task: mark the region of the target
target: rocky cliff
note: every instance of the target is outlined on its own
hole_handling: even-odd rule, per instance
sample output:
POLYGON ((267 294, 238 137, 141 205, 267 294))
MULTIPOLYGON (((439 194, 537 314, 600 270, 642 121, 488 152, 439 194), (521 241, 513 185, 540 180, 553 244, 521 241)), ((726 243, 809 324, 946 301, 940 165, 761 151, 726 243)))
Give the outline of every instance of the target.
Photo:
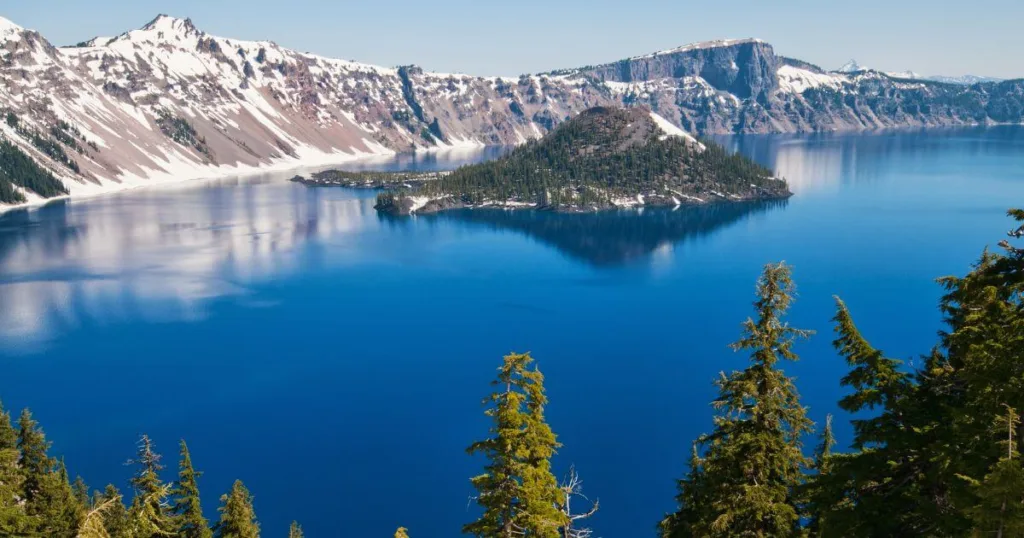
POLYGON ((132 185, 245 172, 260 169, 334 163, 360 156, 418 149, 517 144, 542 135, 567 118, 594 106, 643 104, 684 129, 700 133, 782 132, 1021 122, 1024 117, 1024 82, 1017 80, 969 85, 902 79, 871 71, 849 73, 827 72, 809 64, 778 56, 769 44, 753 39, 701 43, 597 66, 513 78, 431 73, 414 66, 386 68, 292 51, 269 41, 244 41, 208 35, 186 19, 161 16, 139 29, 111 38, 97 38, 73 47, 55 47, 40 34, 0 18, 0 108, 6 120, 0 124, 0 137, 42 167, 30 182, 0 161, 0 205, 30 201, 66 190, 72 194, 102 192, 132 185), (54 188, 46 173, 63 183, 65 189, 54 188))

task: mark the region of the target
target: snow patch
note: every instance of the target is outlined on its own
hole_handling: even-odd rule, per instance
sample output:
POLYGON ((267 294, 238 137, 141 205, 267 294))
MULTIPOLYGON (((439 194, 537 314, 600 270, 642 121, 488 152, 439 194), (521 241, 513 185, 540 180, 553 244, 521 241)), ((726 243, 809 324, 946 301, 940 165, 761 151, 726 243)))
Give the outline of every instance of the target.
POLYGON ((651 118, 655 123, 666 135, 660 139, 664 139, 668 137, 679 137, 696 145, 702 152, 706 147, 697 140, 697 139, 685 131, 676 126, 666 119, 652 111, 650 115, 651 118))
POLYGON ((813 88, 820 88, 841 89, 844 83, 849 83, 849 78, 843 75, 818 73, 788 65, 779 67, 777 73, 780 89, 786 92, 799 94, 813 88))

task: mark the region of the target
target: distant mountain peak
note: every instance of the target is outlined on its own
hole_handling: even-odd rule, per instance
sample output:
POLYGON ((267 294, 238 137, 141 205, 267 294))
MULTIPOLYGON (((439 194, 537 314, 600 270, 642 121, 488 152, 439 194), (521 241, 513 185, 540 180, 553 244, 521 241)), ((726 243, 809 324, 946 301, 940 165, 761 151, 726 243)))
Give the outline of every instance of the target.
POLYGON ((927 78, 919 73, 910 70, 895 72, 891 72, 885 73, 889 76, 894 78, 911 79, 915 80, 920 79, 927 78))
POLYGON ((869 70, 867 67, 859 64, 856 60, 852 59, 835 71, 845 73, 854 73, 869 70))
POLYGON ((157 34, 158 39, 169 40, 184 38, 203 33, 197 29, 190 18, 184 19, 163 14, 160 14, 150 22, 138 30, 132 32, 128 32, 128 36, 139 33, 150 34, 157 34))

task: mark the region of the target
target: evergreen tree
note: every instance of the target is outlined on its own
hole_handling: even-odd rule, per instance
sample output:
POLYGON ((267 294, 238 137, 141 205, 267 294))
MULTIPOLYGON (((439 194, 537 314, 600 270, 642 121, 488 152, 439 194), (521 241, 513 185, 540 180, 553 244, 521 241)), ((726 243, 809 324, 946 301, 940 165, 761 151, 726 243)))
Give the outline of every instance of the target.
POLYGON ((680 519, 692 523, 690 534, 697 536, 720 537, 744 536, 769 537, 798 536, 801 516, 797 489, 804 482, 804 471, 810 463, 802 452, 801 437, 813 429, 792 382, 778 367, 779 360, 798 360, 792 348, 795 339, 807 336, 810 332, 792 328, 782 320, 792 301, 795 292, 789 267, 781 263, 766 266, 757 286, 756 318, 745 321, 742 338, 732 346, 734 350, 750 352, 751 365, 744 370, 721 376, 717 384, 721 395, 712 403, 718 411, 713 432, 701 437, 700 442, 705 449, 699 472, 700 491, 693 494, 702 504, 696 517, 690 517, 689 507, 681 507, 680 519))
POLYGON ((304 538, 304 534, 301 527, 297 521, 293 521, 289 529, 289 533, 288 538, 304 538))
POLYGON ((0 536, 16 536, 26 534, 37 524, 29 517, 21 503, 23 492, 24 477, 18 465, 19 453, 17 446, 17 432, 12 425, 9 415, 0 403, 0 536))
POLYGON ((36 524, 28 515, 21 503, 22 484, 24 479, 17 466, 18 455, 16 450, 4 449, 0 451, 0 536, 17 536, 21 534, 27 534, 29 530, 34 528, 36 524))
POLYGON ((83 510, 86 510, 92 508, 92 502, 90 498, 88 487, 81 476, 77 476, 71 486, 76 501, 83 510))
MULTIPOLYGON (((894 408, 909 389, 910 383, 909 375, 901 371, 901 361, 884 357, 882 352, 872 347, 858 330, 847 307, 841 299, 835 297, 838 312, 833 319, 837 336, 833 345, 846 360, 852 370, 840 380, 842 385, 853 388, 854 392, 842 398, 838 404, 842 409, 851 413, 878 408, 894 408)), ((852 420, 855 432, 854 446, 860 448, 884 444, 894 430, 903 427, 897 421, 898 417, 891 414, 883 414, 875 417, 852 420)))
POLYGON ((406 528, 402 527, 399 527, 395 533, 393 538, 409 538, 409 536, 406 528))
POLYGON ((216 538, 259 538, 260 527, 256 518, 251 495, 240 480, 235 480, 230 493, 221 497, 221 507, 217 510, 220 514, 220 519, 214 529, 216 538))
POLYGON ((475 443, 467 449, 470 454, 484 454, 488 460, 484 473, 471 480, 478 493, 476 500, 483 510, 480 518, 464 527, 462 532, 484 538, 522 536, 557 537, 559 529, 564 525, 564 517, 558 509, 560 494, 556 480, 551 472, 550 459, 560 445, 544 417, 543 410, 547 402, 543 386, 543 376, 537 368, 529 369, 534 359, 528 354, 511 354, 505 357, 497 378, 492 384, 497 390, 483 401, 490 406, 485 412, 493 421, 490 438, 475 443))
POLYGON ((41 534, 53 538, 73 538, 77 535, 87 508, 79 504, 68 478, 68 474, 63 461, 58 464, 57 470, 45 474, 40 482, 40 487, 30 507, 33 512, 38 516, 40 523, 39 527, 41 534))
MULTIPOLYGON (((820 435, 820 440, 815 452, 814 467, 816 474, 815 478, 830 475, 832 469, 833 457, 832 450, 836 443, 832 425, 833 418, 831 414, 826 417, 825 426, 820 435)), ((807 488, 811 491, 808 509, 809 520, 807 526, 810 535, 817 537, 831 536, 830 532, 826 532, 826 516, 823 512, 827 511, 829 507, 821 505, 820 497, 816 496, 815 488, 820 483, 813 479, 807 488)))
POLYGON ((12 424, 10 415, 5 409, 0 400, 0 450, 17 450, 18 446, 18 433, 12 424))
POLYGON ((201 473, 194 471, 189 451, 184 439, 180 443, 180 458, 177 486, 173 492, 175 502, 172 511, 176 518, 177 535, 181 538, 210 538, 212 534, 207 521, 203 516, 197 480, 201 473))
POLYGON ((667 516, 659 525, 659 533, 664 538, 688 538, 696 535, 697 528, 701 521, 707 521, 708 515, 709 502, 702 496, 707 492, 703 474, 702 461, 697 443, 693 443, 687 476, 678 481, 678 494, 676 498, 679 507, 676 512, 667 516))
POLYGON ((18 446, 20 457, 18 465, 23 474, 22 495, 26 514, 35 520, 37 533, 54 538, 71 538, 76 534, 84 510, 76 500, 63 463, 59 465, 48 455, 49 445, 42 430, 26 408, 19 419, 18 446))
POLYGON ((997 423, 997 431, 1001 429, 1007 439, 1001 443, 1006 445, 1005 454, 990 470, 988 474, 980 481, 964 477, 974 489, 979 500, 977 505, 967 511, 974 524, 974 536, 1018 537, 1024 535, 1024 470, 1015 439, 1020 424, 1020 420, 1014 409, 1007 406, 1007 416, 997 423))
POLYGON ((27 508, 31 513, 33 504, 39 495, 43 482, 48 474, 52 473, 55 463, 48 455, 49 444, 46 440, 43 432, 31 415, 30 410, 26 409, 22 412, 19 422, 18 447, 20 452, 19 467, 24 475, 23 489, 27 508))
POLYGON ((155 450, 152 440, 145 434, 139 439, 137 457, 129 462, 137 466, 137 470, 131 481, 135 493, 130 510, 130 518, 133 522, 138 538, 154 538, 172 533, 174 529, 174 522, 167 503, 170 487, 162 481, 159 475, 164 467, 160 462, 162 458, 155 450))
POLYGON ((131 532, 131 525, 128 511, 124 504, 123 497, 118 488, 111 484, 106 486, 103 492, 97 495, 96 505, 105 507, 99 512, 102 524, 109 538, 134 538, 131 532))

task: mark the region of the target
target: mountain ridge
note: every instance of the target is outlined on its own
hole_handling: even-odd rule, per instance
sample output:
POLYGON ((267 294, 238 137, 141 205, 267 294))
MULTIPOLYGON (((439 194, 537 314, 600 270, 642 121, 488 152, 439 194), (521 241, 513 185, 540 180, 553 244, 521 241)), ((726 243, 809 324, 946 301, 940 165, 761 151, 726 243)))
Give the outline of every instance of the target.
MULTIPOLYGON (((903 80, 869 70, 850 75, 827 72, 806 62, 778 56, 770 44, 754 38, 697 43, 595 66, 515 77, 486 77, 428 72, 416 66, 384 67, 293 51, 270 41, 252 41, 214 36, 195 26, 190 19, 160 15, 140 28, 110 38, 100 37, 69 47, 54 47, 40 34, 5 20, 0 23, 0 109, 10 120, 0 126, 0 135, 61 181, 72 195, 90 194, 165 181, 339 163, 362 156, 413 150, 447 150, 494 145, 516 145, 543 135, 568 118, 595 106, 646 106, 679 128, 701 134, 820 131, 1006 123, 1024 121, 1024 81, 975 84, 969 88, 929 81, 903 80)), ((0 199, 0 205, 40 201, 39 193, 14 182, 15 199, 0 199)))

